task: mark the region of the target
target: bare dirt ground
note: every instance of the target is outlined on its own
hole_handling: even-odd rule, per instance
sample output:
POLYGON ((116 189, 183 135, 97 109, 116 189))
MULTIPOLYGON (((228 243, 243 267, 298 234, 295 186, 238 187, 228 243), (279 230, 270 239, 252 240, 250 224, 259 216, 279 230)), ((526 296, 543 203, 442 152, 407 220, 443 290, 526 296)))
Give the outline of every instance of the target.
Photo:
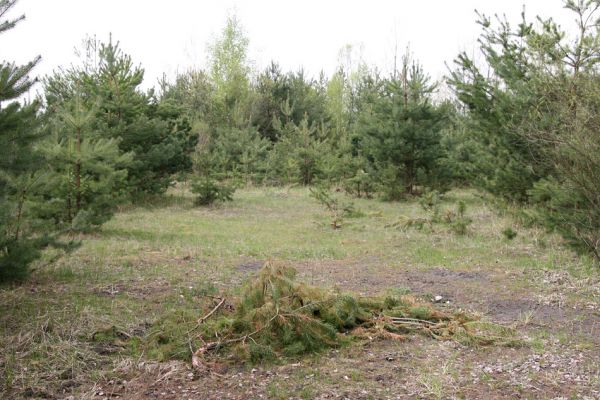
MULTIPOLYGON (((375 257, 360 262, 300 263, 296 265, 304 281, 320 285, 336 285, 342 289, 365 295, 380 293, 392 287, 402 287, 426 298, 443 296, 441 307, 465 309, 481 313, 487 319, 517 327, 527 344, 517 348, 495 347, 471 348, 452 342, 440 342, 421 336, 410 337, 401 342, 366 340, 342 349, 330 351, 318 357, 310 357, 292 364, 261 367, 225 367, 209 372, 194 371, 184 363, 125 365, 123 376, 130 375, 132 379, 116 380, 100 384, 89 392, 92 398, 161 399, 246 399, 265 398, 298 399, 400 399, 440 398, 491 399, 521 398, 542 399, 600 399, 600 311, 597 300, 600 289, 599 284, 588 279, 577 280, 565 272, 547 271, 505 271, 500 267, 460 271, 437 267, 423 270, 403 269, 382 266, 375 257)), ((258 259, 241 262, 237 270, 240 277, 253 273, 263 264, 258 259)))

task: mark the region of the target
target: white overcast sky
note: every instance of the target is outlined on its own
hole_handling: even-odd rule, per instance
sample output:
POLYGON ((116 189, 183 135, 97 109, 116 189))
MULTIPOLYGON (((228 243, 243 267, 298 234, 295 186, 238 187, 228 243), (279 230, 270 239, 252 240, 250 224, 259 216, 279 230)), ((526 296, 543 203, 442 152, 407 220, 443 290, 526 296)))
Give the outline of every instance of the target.
POLYGON ((121 44, 122 49, 146 69, 145 87, 152 87, 164 71, 169 76, 192 67, 203 67, 206 62, 206 46, 221 30, 228 14, 236 13, 250 40, 249 55, 257 68, 263 68, 272 60, 278 61, 284 70, 296 70, 301 67, 314 76, 322 70, 329 76, 336 68, 340 48, 346 44, 362 45, 364 60, 386 72, 392 65, 395 42, 401 52, 409 42, 412 52, 435 79, 446 73, 445 62, 450 63, 460 50, 472 52, 480 30, 475 21, 475 9, 490 15, 497 13, 506 14, 510 21, 518 22, 524 4, 531 20, 535 15, 550 16, 568 25, 572 18, 562 7, 562 0, 410 0, 372 0, 368 1, 338 0, 219 0, 20 0, 11 15, 26 14, 26 19, 11 31, 0 36, 1 59, 24 63, 39 53, 43 60, 35 72, 39 77, 62 65, 67 65, 75 61, 74 50, 86 35, 95 35, 102 40, 108 40, 109 31, 121 44))

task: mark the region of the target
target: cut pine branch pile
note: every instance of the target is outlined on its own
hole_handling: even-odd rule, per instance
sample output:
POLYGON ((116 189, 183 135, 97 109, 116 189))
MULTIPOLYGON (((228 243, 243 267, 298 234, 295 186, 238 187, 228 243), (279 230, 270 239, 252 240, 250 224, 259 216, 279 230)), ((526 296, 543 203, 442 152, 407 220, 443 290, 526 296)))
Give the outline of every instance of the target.
POLYGON ((197 337, 203 344, 193 353, 192 362, 195 367, 207 366, 207 357, 218 355, 228 359, 255 363, 285 356, 295 356, 341 345, 353 338, 364 337, 375 337, 401 339, 409 334, 418 332, 439 340, 453 340, 465 345, 515 345, 520 342, 513 329, 492 323, 482 321, 464 313, 446 313, 410 295, 381 297, 357 297, 337 291, 314 287, 297 281, 295 268, 268 263, 244 287, 239 298, 234 303, 233 307, 221 307, 225 301, 221 300, 210 312, 199 320, 200 333, 197 337))

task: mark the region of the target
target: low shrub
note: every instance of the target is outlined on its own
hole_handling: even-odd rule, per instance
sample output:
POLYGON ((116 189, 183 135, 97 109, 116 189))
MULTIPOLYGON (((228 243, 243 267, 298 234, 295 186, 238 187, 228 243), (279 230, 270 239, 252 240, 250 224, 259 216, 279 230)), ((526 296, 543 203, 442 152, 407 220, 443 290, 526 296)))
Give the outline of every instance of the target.
POLYGON ((203 206, 230 201, 233 201, 233 195, 236 189, 234 185, 221 182, 209 177, 204 177, 194 181, 191 186, 191 192, 197 195, 195 202, 196 205, 203 206))

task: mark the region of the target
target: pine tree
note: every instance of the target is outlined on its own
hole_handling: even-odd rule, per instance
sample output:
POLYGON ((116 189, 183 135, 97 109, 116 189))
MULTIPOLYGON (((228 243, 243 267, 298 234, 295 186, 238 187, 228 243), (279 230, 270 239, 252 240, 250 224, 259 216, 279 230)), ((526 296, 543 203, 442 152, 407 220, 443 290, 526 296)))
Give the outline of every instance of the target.
POLYGON ((429 97, 436 87, 429 83, 429 78, 417 64, 410 65, 406 56, 402 73, 399 78, 392 77, 384 83, 383 90, 379 96, 372 97, 372 104, 363 111, 361 125, 364 132, 364 146, 366 154, 377 172, 378 178, 386 192, 386 196, 391 199, 397 199, 406 194, 413 194, 417 186, 427 186, 433 184, 440 171, 440 160, 445 157, 444 150, 441 144, 441 132, 446 113, 443 108, 432 104, 429 97))
POLYGON ((40 150, 47 160, 49 172, 44 192, 46 201, 39 209, 47 218, 52 218, 57 226, 69 231, 88 231, 98 227, 110 219, 117 205, 125 199, 124 188, 126 184, 127 172, 126 167, 131 163, 132 154, 120 152, 118 139, 106 138, 92 128, 97 110, 85 102, 80 93, 62 104, 55 106, 53 118, 47 123, 47 128, 52 131, 48 138, 40 144, 40 150))
MULTIPOLYGON (((38 107, 36 102, 22 105, 17 100, 30 89, 34 82, 28 77, 41 58, 37 57, 32 61, 22 67, 6 61, 0 62, 0 280, 22 279, 26 276, 28 265, 39 256, 39 250, 48 242, 44 236, 35 235, 37 223, 30 215, 29 204, 32 193, 40 178, 41 158, 34 148, 34 144, 38 140, 37 121, 36 115, 38 107)), ((17 23, 23 20, 23 15, 14 19, 5 19, 0 22, 0 34, 15 27, 17 23)), ((0 0, 0 17, 4 18, 15 4, 17 0, 0 0)))
POLYGON ((84 59, 83 65, 66 71, 61 71, 48 79, 45 86, 47 102, 51 113, 55 104, 60 108, 62 104, 71 101, 81 90, 86 108, 96 110, 90 128, 104 138, 116 141, 122 154, 132 154, 133 160, 127 166, 126 191, 134 195, 145 193, 162 193, 167 189, 173 178, 173 174, 191 170, 191 154, 197 142, 197 136, 193 135, 191 124, 183 115, 184 109, 168 98, 160 99, 152 92, 142 93, 139 88, 143 80, 144 70, 138 66, 134 66, 131 57, 123 53, 118 44, 111 41, 106 45, 91 39, 84 44, 93 58, 98 60, 96 64, 84 59))
POLYGON ((600 34, 597 27, 600 22, 600 0, 567 0, 564 7, 574 15, 577 22, 577 36, 572 42, 565 40, 565 35, 551 19, 543 21, 541 29, 530 31, 528 38, 528 53, 533 67, 545 62, 546 68, 531 68, 529 85, 537 95, 532 109, 528 110, 529 118, 519 127, 519 131, 532 147, 538 148, 543 161, 532 164, 539 170, 543 167, 542 172, 550 171, 528 191, 533 201, 540 206, 546 224, 560 233, 572 247, 581 252, 590 254, 600 262, 600 146, 600 120, 599 113, 600 107, 598 69, 600 62, 600 34))
POLYGON ((128 189, 135 194, 144 192, 149 193, 161 193, 168 187, 174 173, 189 170, 191 166, 190 154, 196 144, 195 139, 191 134, 191 126, 185 119, 180 117, 183 111, 171 102, 167 103, 160 102, 152 93, 146 94, 140 92, 139 87, 143 80, 144 70, 140 67, 135 67, 130 56, 123 54, 118 45, 109 40, 109 44, 101 44, 99 55, 99 69, 88 84, 90 91, 100 98, 99 129, 104 125, 110 137, 119 139, 119 146, 123 153, 133 153, 133 161, 128 170, 128 189))
POLYGON ((575 15, 577 32, 571 41, 553 20, 539 17, 537 25, 527 22, 524 14, 521 22, 515 29, 502 19, 495 22, 481 14, 479 22, 483 30, 480 42, 485 61, 484 66, 479 66, 465 54, 459 55, 451 81, 468 114, 468 130, 477 142, 479 151, 476 162, 483 187, 495 194, 521 202, 532 201, 538 205, 548 226, 558 231, 576 248, 590 253, 600 260, 600 174, 599 100, 598 67, 600 60, 600 37, 598 31, 600 0, 565 0, 564 7, 575 15), (492 73, 482 73, 482 68, 488 69, 492 73))
POLYGON ((283 119, 282 107, 288 99, 289 93, 289 88, 285 74, 282 73, 278 64, 272 62, 258 77, 254 89, 256 97, 253 104, 253 119, 252 123, 256 126, 262 137, 274 142, 278 140, 278 132, 274 125, 274 121, 283 119))
POLYGON ((183 109, 183 113, 192 121, 209 121, 214 107, 214 86, 208 73, 202 70, 193 70, 178 74, 174 82, 170 83, 163 80, 162 92, 160 97, 162 101, 168 101, 176 104, 183 109))
POLYGON ((279 141, 278 130, 276 126, 278 120, 284 124, 291 122, 299 126, 306 117, 310 126, 329 122, 329 116, 327 110, 327 92, 326 85, 322 82, 307 78, 302 70, 295 73, 283 74, 277 64, 272 63, 258 78, 255 88, 255 96, 253 109, 252 122, 258 129, 262 136, 274 142, 279 141))
POLYGON ((485 63, 493 70, 492 75, 485 72, 465 53, 460 54, 455 61, 457 68, 452 72, 450 82, 469 115, 468 130, 473 138, 481 145, 483 151, 478 154, 475 166, 480 172, 476 181, 479 186, 495 194, 511 200, 522 201, 527 200, 527 191, 548 171, 542 171, 541 165, 535 166, 537 160, 541 160, 539 148, 532 146, 519 131, 518 126, 529 118, 528 113, 537 100, 537 95, 528 77, 533 67, 527 54, 527 38, 532 30, 531 24, 527 23, 524 16, 520 25, 515 29, 506 21, 499 19, 499 27, 495 27, 489 18, 479 15, 483 31, 480 41, 485 63))
POLYGON ((265 162, 268 150, 271 146, 269 141, 261 137, 256 128, 250 125, 228 127, 219 127, 213 132, 208 145, 198 156, 197 171, 200 175, 211 176, 221 179, 241 179, 247 182, 260 182, 264 178, 265 170, 265 162))
POLYGON ((286 116, 287 121, 293 121, 295 125, 300 125, 305 118, 309 126, 316 126, 324 123, 329 124, 329 117, 327 113, 326 104, 327 100, 326 95, 326 82, 323 76, 318 80, 308 78, 303 70, 300 70, 295 73, 289 73, 287 76, 288 93, 286 97, 287 102, 291 108, 291 113, 286 116))
MULTIPOLYGON (((269 156, 269 169, 271 181, 279 183, 298 183, 304 185, 312 185, 321 174, 322 162, 326 150, 326 144, 324 140, 324 128, 320 126, 309 125, 309 120, 305 117, 298 126, 292 122, 283 124, 279 121, 274 125, 278 132, 279 141, 275 144, 269 156)), ((292 111, 288 108, 287 115, 292 111)))

